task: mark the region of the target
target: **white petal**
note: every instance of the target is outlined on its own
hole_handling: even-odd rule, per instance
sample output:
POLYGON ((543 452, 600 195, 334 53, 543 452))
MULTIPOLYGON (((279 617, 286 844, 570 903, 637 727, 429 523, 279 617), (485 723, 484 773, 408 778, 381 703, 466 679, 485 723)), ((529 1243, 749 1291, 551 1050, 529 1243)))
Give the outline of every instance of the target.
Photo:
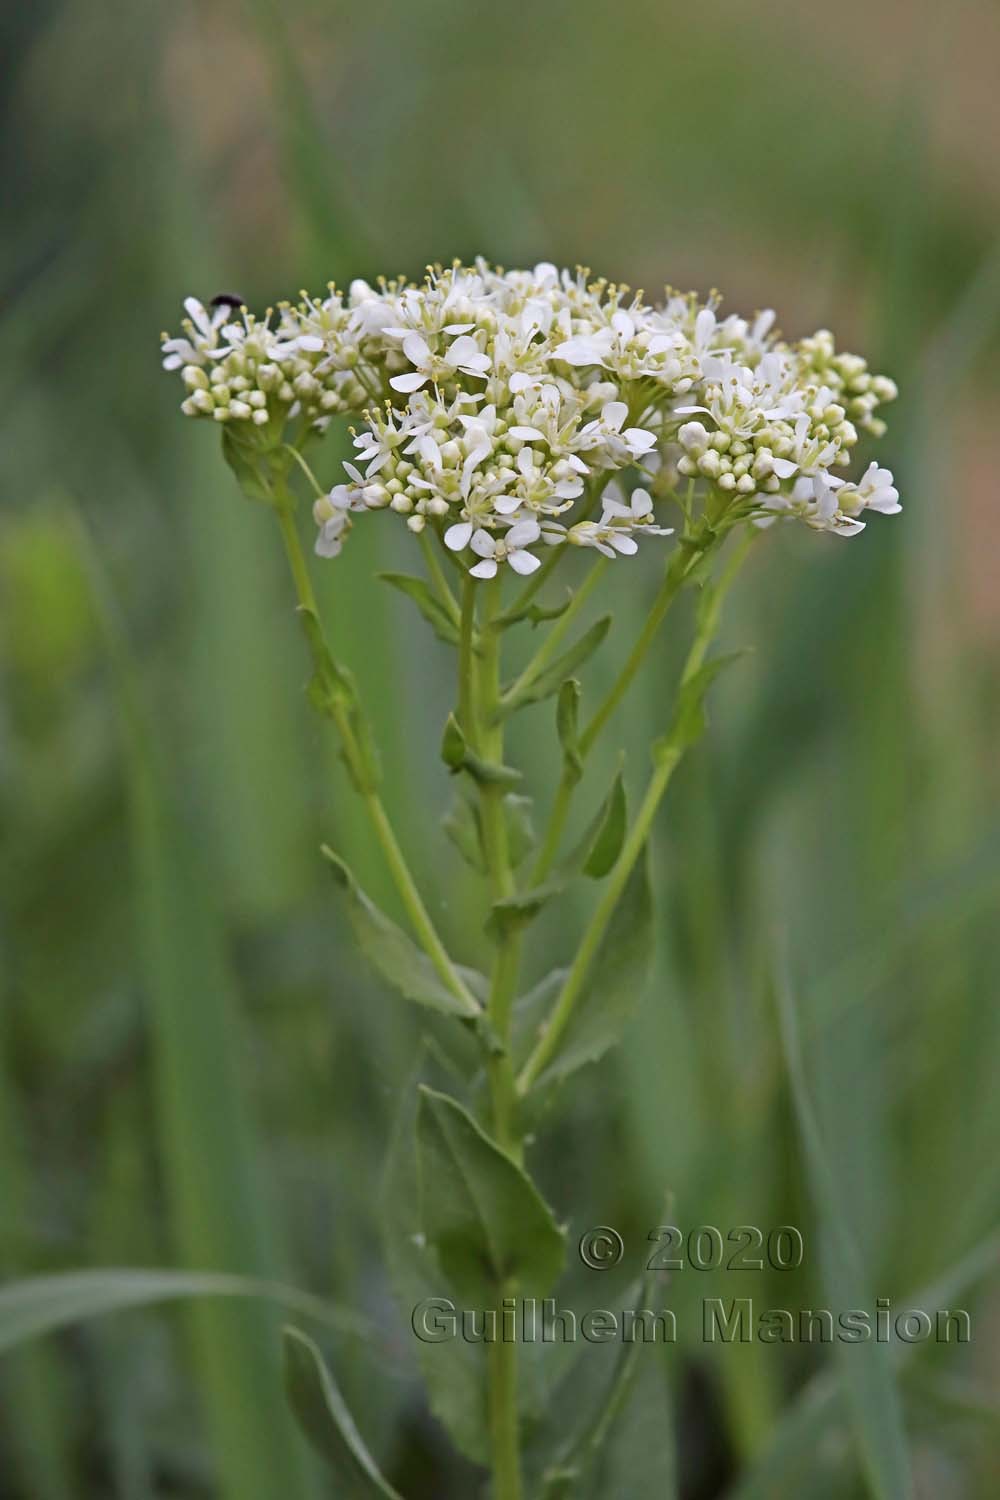
POLYGON ((568 340, 557 346, 553 353, 555 357, 575 366, 584 366, 592 364, 601 364, 603 360, 603 354, 599 347, 591 340, 583 338, 576 338, 568 340))
POLYGON ((416 372, 396 376, 391 378, 389 383, 392 388, 401 392, 407 393, 416 391, 426 384, 428 376, 416 372))
POLYGON ((508 547, 517 548, 527 545, 539 538, 540 528, 538 522, 533 519, 517 522, 509 531, 506 539, 508 547))
POLYGON ((184 308, 191 320, 203 335, 208 335, 211 330, 211 320, 203 304, 197 298, 189 297, 184 300, 184 308))
POLYGON ((613 314, 611 322, 615 332, 625 339, 632 339, 635 334, 635 323, 631 316, 622 310, 618 310, 613 314))
POLYGON ((430 363, 432 356, 429 346, 423 336, 417 333, 410 333, 403 340, 403 352, 413 365, 424 366, 430 363))
POLYGON ((700 346, 704 346, 713 335, 716 324, 715 313, 709 308, 704 308, 698 314, 695 321, 695 341, 700 346))
POLYGON ((514 496, 500 496, 493 499, 493 508, 498 514, 506 516, 514 513, 521 507, 522 501, 520 497, 514 496))
POLYGON ((788 459, 782 458, 774 458, 772 461, 772 469, 779 479, 787 479, 797 472, 798 468, 798 464, 788 459))
POLYGON ((610 427, 616 431, 620 430, 627 415, 628 409, 625 403, 616 401, 605 404, 601 412, 601 419, 603 424, 610 427))
POLYGON ((483 558, 492 558, 495 552, 496 546, 495 540, 489 532, 482 528, 478 528, 472 533, 471 542, 472 550, 479 556, 483 558))
POLYGON ((540 559, 532 553, 526 551, 516 550, 507 554, 507 561, 517 574, 528 575, 534 572, 540 565, 540 559))
POLYGON ((657 444, 655 435, 639 428, 630 428, 625 430, 623 436, 633 456, 638 456, 648 451, 657 444))
POLYGON ((509 388, 512 393, 518 393, 529 388, 536 383, 536 379, 524 372, 513 372, 508 379, 508 384, 509 388))
POLYGON ((653 509, 652 499, 644 489, 638 488, 631 493, 631 512, 637 519, 651 514, 653 509))
POLYGON ((622 555, 634 555, 638 550, 638 544, 631 535, 612 531, 609 540, 612 547, 622 555))
POLYGON ((444 535, 444 541, 449 550, 456 551, 461 551, 468 545, 472 535, 473 527, 471 522, 465 522, 455 524, 448 528, 444 535))
POLYGON ((316 555, 326 558, 333 558, 339 555, 343 546, 342 529, 339 525, 336 529, 330 528, 330 523, 326 523, 320 530, 317 536, 314 549, 316 555))
POLYGON ((494 558, 489 558, 480 562, 470 569, 470 576, 485 579, 490 579, 496 576, 497 570, 497 564, 494 558))
POLYGON ((529 426, 513 426, 508 431, 508 435, 520 439, 527 441, 544 439, 544 435, 539 429, 529 426))

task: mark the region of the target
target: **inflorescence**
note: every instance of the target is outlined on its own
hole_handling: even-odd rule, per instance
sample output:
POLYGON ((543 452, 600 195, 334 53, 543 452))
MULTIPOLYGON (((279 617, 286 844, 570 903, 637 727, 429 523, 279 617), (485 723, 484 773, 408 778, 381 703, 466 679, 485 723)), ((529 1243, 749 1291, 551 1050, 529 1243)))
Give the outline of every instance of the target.
POLYGON ((814 529, 852 535, 864 527, 863 512, 897 513, 901 509, 891 473, 872 462, 858 481, 845 474, 862 431, 879 437, 885 430, 877 410, 897 395, 893 381, 871 373, 862 357, 838 351, 828 330, 789 344, 774 333, 774 314, 720 317, 716 300, 671 294, 657 307, 621 286, 542 263, 530 271, 503 271, 479 262, 430 270, 424 283, 354 281, 346 295, 331 285, 326 298, 281 305, 261 321, 226 297, 209 309, 189 297, 183 335, 163 340, 164 367, 179 370, 187 392, 181 410, 226 424, 230 440, 249 453, 302 443, 344 413, 363 419, 345 481, 316 500, 317 553, 336 557, 358 511, 389 508, 418 533, 432 522, 451 551, 465 555, 474 577, 493 577, 502 563, 525 575, 537 570, 543 548, 569 543, 612 557, 637 553, 640 538, 672 532, 656 520, 671 501, 688 520, 697 495, 712 520, 728 526, 743 518, 764 526, 779 518, 799 519, 814 529))

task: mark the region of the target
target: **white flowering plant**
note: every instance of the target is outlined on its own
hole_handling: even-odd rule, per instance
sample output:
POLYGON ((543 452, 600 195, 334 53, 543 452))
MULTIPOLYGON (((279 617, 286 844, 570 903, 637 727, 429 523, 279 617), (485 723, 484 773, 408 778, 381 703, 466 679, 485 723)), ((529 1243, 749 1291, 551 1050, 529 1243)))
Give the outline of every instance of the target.
MULTIPOLYGON (((360 945, 383 979, 462 1038, 459 1098, 416 1084, 406 1095, 388 1170, 389 1266, 407 1311, 430 1291, 496 1314, 550 1290, 564 1263, 564 1231, 527 1172, 526 1147, 558 1085, 613 1046, 638 997, 652 930, 645 853, 655 815, 680 759, 703 732, 705 691, 727 658, 709 657, 724 599, 753 541, 779 520, 849 537, 863 530, 868 513, 901 510, 891 473, 875 464, 850 477, 861 435, 882 436, 881 407, 897 395, 893 382, 838 348, 827 330, 793 343, 776 334, 773 314, 722 316, 716 301, 669 293, 655 306, 624 286, 546 264, 511 272, 481 262, 431 269, 423 283, 361 281, 254 316, 234 297, 187 301, 182 334, 163 338, 164 365, 184 382, 183 413, 220 423, 225 456, 247 496, 268 505, 278 521, 313 664, 311 701, 330 721, 409 921, 407 933, 378 910, 334 851, 325 850, 360 945), (299 532, 296 494, 310 489, 317 557, 350 567, 350 532, 366 512, 389 511, 406 523, 423 571, 387 575, 456 654, 456 703, 442 734, 442 761, 461 786, 445 829, 485 885, 486 918, 477 951, 456 961, 419 891, 380 797, 378 756, 355 682, 324 630, 299 532), (620 773, 576 841, 565 832, 595 742, 606 732, 680 594, 699 592, 673 705, 651 750, 652 769, 638 809, 630 818, 620 773), (611 687, 586 713, 579 675, 608 632, 610 617, 573 633, 592 594, 621 587, 618 570, 641 549, 661 549, 660 582, 643 625, 611 687), (514 713, 552 699, 562 767, 540 839, 533 845, 523 814, 532 769, 508 765, 504 732, 514 713), (600 888, 573 953, 526 991, 522 957, 532 921, 576 879, 600 888), (355 456, 332 486, 317 479, 313 452, 334 416, 350 416, 355 456), (539 643, 511 678, 503 676, 503 649, 527 622, 539 643), (576 588, 553 592, 552 580, 575 548, 594 555, 576 588)), ((538 1375, 520 1381, 518 1342, 498 1335, 479 1347, 420 1347, 431 1406, 465 1455, 490 1469, 494 1500, 591 1494, 597 1450, 593 1412, 576 1433, 547 1423, 538 1375)), ((363 1443, 313 1345, 289 1335, 290 1391, 351 1493, 395 1494, 363 1443)), ((601 1399, 617 1410, 628 1396, 626 1361, 601 1399)))

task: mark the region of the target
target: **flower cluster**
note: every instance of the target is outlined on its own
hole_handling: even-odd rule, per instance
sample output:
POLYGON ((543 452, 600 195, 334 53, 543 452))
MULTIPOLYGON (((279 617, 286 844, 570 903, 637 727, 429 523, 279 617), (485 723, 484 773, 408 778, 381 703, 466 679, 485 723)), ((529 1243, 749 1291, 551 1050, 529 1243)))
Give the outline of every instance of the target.
POLYGON ((778 339, 770 312, 751 320, 719 315, 716 302, 671 294, 657 307, 621 286, 542 263, 530 271, 504 271, 481 263, 431 270, 423 284, 354 281, 348 291, 283 305, 260 321, 225 297, 209 310, 189 298, 183 336, 164 339, 164 366, 179 370, 187 389, 183 411, 233 425, 235 437, 252 446, 301 445, 341 413, 363 419, 345 480, 315 502, 319 554, 336 556, 358 511, 389 508, 418 533, 430 524, 477 577, 493 577, 503 563, 523 574, 537 569, 544 548, 573 543, 613 557, 637 552, 637 538, 671 532, 655 522, 656 508, 673 502, 688 520, 698 498, 715 524, 747 519, 763 525, 783 516, 844 536, 860 530, 867 510, 893 513, 900 508, 890 472, 872 465, 856 484, 844 474, 862 430, 878 437, 885 429, 876 411, 897 394, 892 381, 870 373, 863 358, 838 351, 827 330, 793 344, 778 339))

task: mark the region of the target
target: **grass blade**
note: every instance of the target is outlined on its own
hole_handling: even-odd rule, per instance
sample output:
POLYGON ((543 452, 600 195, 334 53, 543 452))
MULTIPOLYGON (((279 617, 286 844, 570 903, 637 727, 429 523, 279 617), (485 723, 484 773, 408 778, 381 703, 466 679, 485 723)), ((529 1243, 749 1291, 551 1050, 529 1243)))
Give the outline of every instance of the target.
MULTIPOLYGON (((821 1258, 827 1294, 834 1308, 864 1307, 872 1302, 865 1294, 866 1277, 860 1252, 849 1229, 845 1211, 812 1104, 804 1063, 795 1004, 788 981, 780 975, 776 985, 782 1043, 810 1188, 821 1229, 821 1258)), ((853 1347, 837 1344, 842 1353, 841 1378, 869 1488, 874 1500, 911 1500, 913 1487, 901 1407, 886 1345, 871 1341, 853 1347)))
POLYGON ((106 1268, 26 1278, 0 1288, 0 1355, 37 1337, 64 1329, 86 1319, 180 1299, 225 1297, 268 1301, 312 1319, 339 1333, 371 1337, 371 1329, 363 1318, 292 1287, 255 1278, 224 1273, 178 1271, 167 1269, 106 1268))

